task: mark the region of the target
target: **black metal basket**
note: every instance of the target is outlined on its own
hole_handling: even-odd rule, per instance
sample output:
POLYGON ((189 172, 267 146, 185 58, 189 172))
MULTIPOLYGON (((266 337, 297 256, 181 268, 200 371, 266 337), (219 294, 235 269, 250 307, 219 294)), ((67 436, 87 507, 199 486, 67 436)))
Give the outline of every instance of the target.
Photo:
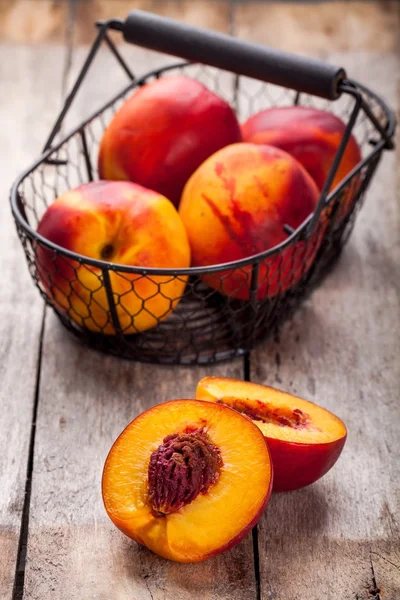
POLYGON ((63 324, 82 342, 99 350, 135 360, 160 363, 208 363, 245 353, 282 323, 331 268, 353 227, 354 219, 384 149, 391 149, 395 125, 393 113, 376 94, 347 78, 343 69, 243 42, 227 36, 187 26, 140 11, 133 11, 125 21, 114 20, 98 24, 99 33, 72 91, 68 97, 40 158, 16 180, 11 193, 12 210, 33 280, 48 304, 53 307, 63 324), (50 203, 62 193, 82 183, 95 180, 98 145, 107 122, 133 89, 154 79, 178 72, 200 79, 216 93, 221 93, 220 82, 229 72, 230 86, 222 94, 244 118, 255 110, 275 105, 301 104, 320 107, 336 113, 347 123, 346 130, 322 192, 317 209, 295 232, 287 227, 287 238, 281 245, 262 253, 233 263, 199 268, 177 269, 140 268, 104 262, 73 253, 42 238, 36 231, 39 220, 50 203), (129 84, 87 120, 55 144, 55 139, 78 90, 101 43, 106 43, 128 76, 129 84), (108 29, 121 30, 127 41, 191 61, 162 68, 136 79, 108 34, 108 29), (328 192, 351 133, 355 135, 363 154, 362 160, 335 190, 328 192), (226 293, 224 281, 233 274, 242 284, 242 292, 226 293), (51 278, 61 265, 69 269, 68 281, 62 286, 51 278), (184 295, 175 299, 171 293, 170 281, 180 281, 184 295), (150 328, 141 332, 136 325, 145 312, 150 328), (40 263, 40 248, 51 258, 52 267, 40 263), (135 313, 130 310, 132 294, 137 299, 135 313), (162 301, 163 310, 155 309, 154 298, 162 301), (145 280, 146 294, 140 297, 145 280), (87 275, 93 283, 87 287, 87 275))

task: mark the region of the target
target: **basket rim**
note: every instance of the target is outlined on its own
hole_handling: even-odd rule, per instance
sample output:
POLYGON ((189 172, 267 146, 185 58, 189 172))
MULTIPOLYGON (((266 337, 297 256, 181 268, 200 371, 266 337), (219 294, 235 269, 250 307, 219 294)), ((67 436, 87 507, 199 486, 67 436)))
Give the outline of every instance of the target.
MULTIPOLYGON (((192 65, 193 63, 179 62, 146 73, 132 82, 78 126, 62 137, 56 145, 43 152, 35 161, 16 178, 10 191, 10 201, 13 218, 31 239, 67 258, 83 264, 103 270, 108 270, 142 275, 171 276, 185 276, 206 274, 254 265, 284 250, 299 238, 306 232, 313 216, 312 212, 298 228, 279 244, 262 252, 238 260, 212 265, 182 268, 168 268, 144 267, 114 263, 93 258, 71 251, 48 240, 39 234, 30 224, 20 208, 18 197, 18 189, 22 182, 43 163, 47 160, 74 136, 83 130, 87 125, 115 102, 131 90, 143 84, 148 79, 170 70, 192 65)), ((382 137, 372 149, 327 196, 325 203, 325 207, 329 205, 356 174, 379 153, 384 149, 386 142, 382 137)), ((388 121, 386 131, 389 138, 393 137, 395 131, 396 123, 393 111, 381 97, 364 85, 352 80, 351 83, 374 99, 384 111, 388 121)), ((303 239, 311 236, 314 231, 310 231, 303 239)))

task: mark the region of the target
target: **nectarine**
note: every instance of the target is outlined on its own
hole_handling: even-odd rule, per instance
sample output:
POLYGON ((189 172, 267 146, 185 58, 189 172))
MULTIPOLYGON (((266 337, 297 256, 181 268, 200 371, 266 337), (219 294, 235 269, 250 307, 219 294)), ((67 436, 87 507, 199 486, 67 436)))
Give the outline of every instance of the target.
MULTIPOLYGON (((190 266, 190 250, 184 226, 175 208, 169 200, 157 193, 130 182, 100 182, 83 185, 60 196, 48 208, 38 226, 38 233, 48 240, 66 249, 87 257, 129 266, 184 268, 190 266)), ((115 334, 101 269, 57 255, 39 243, 36 249, 36 264, 38 274, 44 287, 57 306, 68 314, 76 323, 93 331, 108 334, 115 334)), ((109 274, 121 330, 126 334, 136 333, 153 327, 168 316, 178 303, 184 291, 186 277, 175 278, 170 276, 147 276, 110 270, 109 274)))
POLYGON ((181 76, 163 78, 144 86, 129 99, 115 115, 105 132, 101 142, 99 154, 99 174, 102 179, 130 180, 160 192, 168 198, 177 206, 186 181, 199 165, 209 156, 224 146, 241 140, 240 126, 233 110, 228 103, 196 80, 181 76))
MULTIPOLYGON (((284 230, 285 223, 295 229, 313 212, 318 200, 318 191, 314 182, 302 166, 288 154, 276 148, 242 143, 225 147, 207 159, 193 174, 184 188, 179 212, 186 227, 192 252, 193 266, 203 266, 221 264, 249 257, 270 249, 287 239, 288 235, 284 230)), ((278 254, 261 261, 257 299, 274 296, 289 289, 307 272, 318 249, 321 236, 296 244, 290 245, 278 254)), ((202 278, 208 285, 234 298, 249 299, 251 266, 241 268, 206 275, 202 278)))
POLYGON ((228 378, 206 377, 198 383, 196 394, 197 398, 229 406, 251 418, 265 436, 270 450, 274 471, 274 491, 285 491, 298 489, 313 483, 325 474, 336 462, 344 446, 347 434, 345 425, 339 418, 327 410, 313 403, 284 392, 265 386, 228 378))
POLYGON ((248 419, 228 407, 196 400, 173 400, 156 406, 139 415, 122 433, 112 447, 105 464, 102 485, 104 504, 109 517, 118 528, 128 536, 163 557, 180 562, 198 562, 227 550, 239 542, 257 521, 270 497, 272 481, 272 470, 267 444, 259 429, 248 419))
MULTIPOLYGON (((276 107, 264 110, 250 117, 242 126, 243 141, 259 144, 268 144, 279 148, 289 153, 304 166, 321 191, 324 184, 344 133, 345 125, 341 120, 331 112, 303 106, 294 106, 290 107, 276 107)), ((335 188, 344 178, 361 160, 361 151, 353 135, 351 135, 333 181, 331 189, 335 188)), ((351 202, 351 198, 346 198, 345 203, 346 207, 351 202)))

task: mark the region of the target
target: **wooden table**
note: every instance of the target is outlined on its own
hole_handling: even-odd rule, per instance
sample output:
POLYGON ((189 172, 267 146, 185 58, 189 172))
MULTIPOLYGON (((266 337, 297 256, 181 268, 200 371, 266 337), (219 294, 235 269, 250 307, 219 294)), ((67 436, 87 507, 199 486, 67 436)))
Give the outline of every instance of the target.
MULTIPOLYGON (((399 109, 399 5, 396 1, 299 3, 115 0, 0 0, 1 72, 1 139, 0 184, 4 195, 0 210, 0 258, 2 281, 0 321, 0 600, 21 598, 47 600, 227 600, 398 600, 400 596, 399 501, 399 280, 399 188, 397 152, 385 154, 351 239, 335 271, 283 329, 279 339, 267 341, 250 354, 250 376, 253 381, 274 385, 316 401, 337 413, 348 425, 349 436, 343 455, 333 470, 318 483, 301 491, 274 496, 256 529, 239 546, 220 557, 198 565, 179 565, 163 560, 122 536, 105 516, 100 493, 101 470, 108 449, 119 432, 140 411, 166 399, 192 396, 198 379, 207 373, 243 377, 245 365, 241 359, 207 368, 169 368, 125 362, 80 347, 64 331, 32 286, 10 215, 7 196, 13 178, 40 153, 41 147, 94 34, 92 24, 96 18, 125 15, 136 6, 279 47, 319 56, 346 66, 349 73, 383 95, 392 106, 399 109)), ((105 70, 100 56, 91 85, 75 104, 71 119, 78 123, 87 108, 92 110, 101 103, 101 86, 114 84, 114 70, 105 70)), ((157 59, 156 55, 129 47, 132 67, 142 73, 157 59)))

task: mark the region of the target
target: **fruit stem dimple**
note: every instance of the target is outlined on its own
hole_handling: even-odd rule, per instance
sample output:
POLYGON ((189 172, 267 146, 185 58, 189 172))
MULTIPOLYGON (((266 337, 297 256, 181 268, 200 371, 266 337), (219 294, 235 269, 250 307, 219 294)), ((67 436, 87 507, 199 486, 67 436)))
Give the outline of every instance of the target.
POLYGON ((106 244, 102 249, 100 253, 100 255, 102 260, 108 260, 113 256, 114 252, 114 248, 112 244, 106 244))
POLYGON ((151 454, 148 470, 148 500, 155 516, 164 516, 177 511, 191 502, 200 494, 206 494, 210 487, 217 482, 223 462, 219 448, 213 444, 202 428, 174 434, 165 437, 162 444, 151 454))

